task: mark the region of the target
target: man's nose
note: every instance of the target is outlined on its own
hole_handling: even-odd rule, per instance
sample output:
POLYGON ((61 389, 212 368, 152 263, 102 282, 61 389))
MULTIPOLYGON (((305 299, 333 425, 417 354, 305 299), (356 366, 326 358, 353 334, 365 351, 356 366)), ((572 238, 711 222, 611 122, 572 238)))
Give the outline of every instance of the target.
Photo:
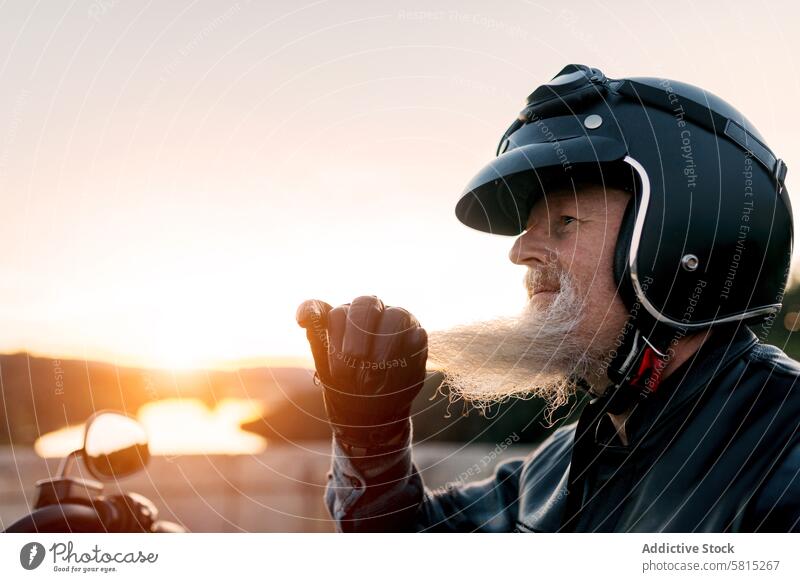
POLYGON ((549 253, 547 246, 548 236, 540 229, 531 229, 518 236, 509 252, 509 258, 513 264, 519 265, 530 266, 536 264, 547 264, 549 253))

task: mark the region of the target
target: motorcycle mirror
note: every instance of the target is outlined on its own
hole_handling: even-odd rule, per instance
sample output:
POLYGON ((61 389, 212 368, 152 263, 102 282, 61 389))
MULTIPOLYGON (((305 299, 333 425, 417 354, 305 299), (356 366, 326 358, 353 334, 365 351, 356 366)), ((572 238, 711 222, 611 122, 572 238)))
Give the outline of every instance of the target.
POLYGON ((122 413, 105 411, 96 413, 87 421, 86 425, 82 455, 89 472, 96 478, 103 480, 115 479, 129 475, 143 469, 149 461, 150 455, 146 431, 138 421, 122 413))

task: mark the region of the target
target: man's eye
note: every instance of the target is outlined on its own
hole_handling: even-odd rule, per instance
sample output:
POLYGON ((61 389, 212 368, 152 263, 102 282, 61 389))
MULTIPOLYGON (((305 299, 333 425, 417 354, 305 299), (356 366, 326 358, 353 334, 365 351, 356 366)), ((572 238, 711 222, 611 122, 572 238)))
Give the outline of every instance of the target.
POLYGON ((566 215, 562 215, 560 218, 560 224, 564 226, 578 220, 574 217, 566 215))

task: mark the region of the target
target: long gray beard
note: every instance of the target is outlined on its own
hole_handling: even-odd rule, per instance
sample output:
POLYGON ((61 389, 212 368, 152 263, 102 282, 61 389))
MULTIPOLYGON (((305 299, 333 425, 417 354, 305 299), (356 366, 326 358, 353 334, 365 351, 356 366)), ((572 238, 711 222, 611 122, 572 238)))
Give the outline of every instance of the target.
MULTIPOLYGON (((529 301, 522 314, 462 325, 447 330, 429 332, 429 362, 444 373, 444 385, 449 389, 451 399, 461 397, 481 409, 512 397, 523 398, 540 397, 546 401, 548 418, 558 408, 567 403, 576 390, 578 377, 591 384, 602 381, 607 359, 599 355, 608 352, 603 349, 591 350, 593 334, 580 329, 587 308, 570 277, 564 271, 550 275, 559 281, 560 291, 550 303, 540 308, 529 301)), ((528 287, 532 286, 532 276, 530 270, 525 282, 528 287)))

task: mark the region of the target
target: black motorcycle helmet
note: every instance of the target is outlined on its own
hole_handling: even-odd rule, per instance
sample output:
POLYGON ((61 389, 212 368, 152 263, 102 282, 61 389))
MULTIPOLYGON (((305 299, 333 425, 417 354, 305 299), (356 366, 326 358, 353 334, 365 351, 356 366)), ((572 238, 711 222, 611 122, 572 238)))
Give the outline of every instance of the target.
MULTIPOLYGON (((456 216, 466 225, 481 231, 514 236, 523 233, 532 205, 555 184, 586 179, 605 185, 622 186, 634 192, 618 236, 614 274, 621 296, 636 318, 637 335, 663 356, 676 329, 691 332, 734 322, 756 323, 775 316, 780 309, 792 253, 793 227, 789 196, 785 187, 786 165, 773 154, 761 135, 744 116, 725 101, 697 87, 676 81, 652 78, 608 79, 600 70, 582 65, 567 65, 550 83, 540 86, 527 98, 527 104, 502 138, 495 158, 470 181, 456 207, 456 216)), ((639 337, 628 345, 636 350, 639 337)))

